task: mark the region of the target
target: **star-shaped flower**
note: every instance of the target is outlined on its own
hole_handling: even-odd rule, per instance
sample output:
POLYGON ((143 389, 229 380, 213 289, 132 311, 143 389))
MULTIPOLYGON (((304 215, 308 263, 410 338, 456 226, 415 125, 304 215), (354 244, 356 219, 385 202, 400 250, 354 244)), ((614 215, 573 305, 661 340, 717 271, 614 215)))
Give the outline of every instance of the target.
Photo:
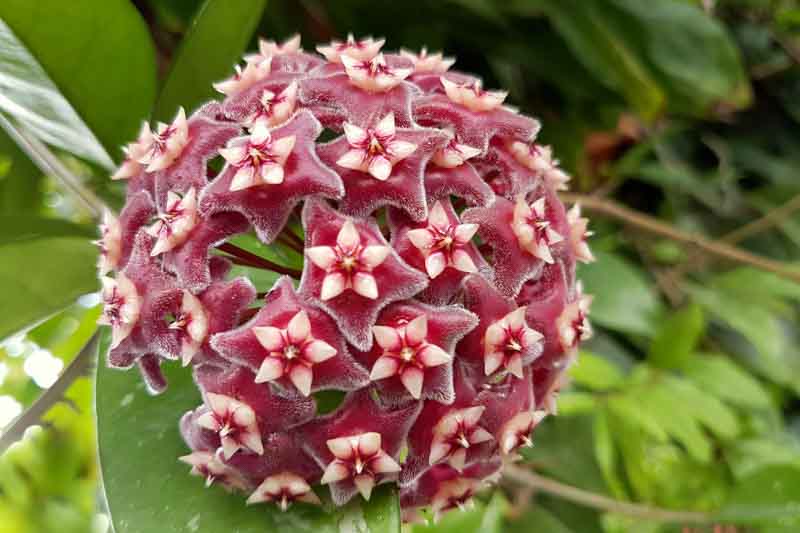
POLYGON ((103 221, 100 226, 100 238, 94 243, 99 247, 98 271, 101 276, 106 274, 113 270, 122 270, 127 263, 133 248, 136 233, 151 219, 155 211, 150 195, 145 191, 140 191, 129 197, 118 218, 106 209, 103 214, 103 221))
POLYGON ((313 264, 326 272, 320 294, 320 300, 327 301, 340 295, 346 290, 351 290, 363 297, 374 300, 378 297, 378 287, 372 271, 386 260, 391 250, 389 246, 379 245, 362 246, 361 237, 352 220, 346 220, 337 234, 335 246, 314 246, 306 249, 306 255, 313 264))
POLYGON ((242 122, 247 127, 255 130, 256 126, 262 124, 270 128, 275 127, 285 122, 292 116, 296 109, 297 103, 298 90, 299 86, 295 79, 290 84, 283 89, 280 93, 276 93, 268 89, 264 89, 258 101, 258 105, 255 111, 242 122))
POLYGON ((552 156, 552 147, 517 141, 513 141, 507 144, 508 151, 512 154, 516 161, 535 172, 541 177, 552 187, 557 190, 568 190, 567 184, 570 180, 570 176, 563 171, 559 166, 559 161, 552 156))
MULTIPOLYGON (((260 436, 280 431, 287 431, 297 427, 313 419, 316 407, 313 399, 301 395, 293 390, 285 390, 278 394, 267 384, 255 383, 255 375, 248 368, 231 365, 226 368, 209 365, 201 365, 194 368, 195 380, 203 393, 206 405, 213 408, 209 395, 213 394, 231 398, 250 407, 255 417, 253 427, 257 428, 260 436)), ((201 408, 198 414, 205 412, 205 408, 201 408)), ((258 451, 250 448, 253 453, 258 451)))
POLYGON ((409 433, 407 444, 408 450, 400 480, 400 486, 410 485, 435 465, 445 463, 462 472, 476 461, 484 461, 490 457, 496 446, 491 442, 493 437, 481 427, 481 420, 484 407, 474 405, 476 394, 472 378, 456 360, 454 367, 453 377, 455 392, 455 400, 450 406, 433 401, 425 402, 421 411, 409 433))
POLYGON ((387 409, 377 404, 367 388, 349 394, 337 410, 327 415, 320 417, 305 425, 299 430, 304 448, 325 471, 321 482, 330 486, 334 504, 343 505, 358 492, 367 500, 374 486, 386 482, 396 480, 400 467, 397 460, 410 426, 419 411, 420 404, 416 402, 394 409, 387 409))
POLYGON ((266 123, 260 122, 254 126, 252 132, 249 136, 236 138, 229 142, 228 147, 220 150, 220 154, 235 171, 229 187, 231 192, 262 185, 275 185, 283 183, 284 179, 286 162, 295 145, 296 135, 289 135, 273 138, 266 123))
POLYGON ((346 139, 351 148, 336 161, 337 166, 368 173, 377 180, 386 181, 390 176, 395 165, 412 154, 417 149, 417 145, 397 138, 395 122, 393 113, 389 113, 373 128, 362 129, 355 125, 347 122, 343 125, 346 139))
POLYGON ((244 69, 238 65, 235 66, 235 74, 230 78, 213 84, 214 89, 223 94, 230 95, 243 91, 266 78, 270 75, 272 67, 272 57, 270 56, 258 61, 246 62, 244 69))
POLYGON ((249 226, 246 220, 240 215, 236 213, 205 214, 191 231, 182 243, 163 253, 164 261, 164 267, 171 272, 175 273, 181 286, 195 293, 203 291, 212 281, 210 267, 210 253, 212 249, 234 235, 248 230, 249 226))
POLYGON ((389 211, 388 221, 392 232, 392 245, 401 257, 412 266, 427 273, 431 279, 428 288, 417 296, 422 300, 436 305, 449 303, 458 291, 462 280, 466 274, 480 270, 488 272, 489 268, 477 248, 471 241, 478 228, 473 224, 461 224, 449 200, 435 202, 431 210, 427 221, 423 223, 416 223, 395 209, 389 211))
POLYGON ((360 60, 343 54, 340 59, 352 84, 366 91, 381 93, 391 90, 398 85, 413 72, 413 68, 399 68, 388 64, 385 57, 380 53, 373 58, 366 60, 360 60))
POLYGON ((592 300, 591 296, 583 294, 579 286, 574 300, 566 305, 560 316, 556 320, 560 341, 564 352, 569 353, 576 349, 579 343, 589 339, 593 334, 590 322, 588 320, 588 313, 592 300))
POLYGON ((191 466, 191 474, 205 479, 206 488, 215 483, 220 484, 228 490, 248 490, 248 484, 241 474, 234 469, 229 467, 219 458, 213 453, 206 451, 198 451, 185 456, 180 457, 181 461, 191 466))
POLYGON ((372 346, 371 328, 375 323, 379 312, 389 303, 411 297, 427 286, 426 276, 406 264, 388 245, 374 221, 350 219, 340 214, 321 201, 308 201, 304 207, 303 218, 308 258, 305 262, 299 292, 304 299, 328 312, 336 321, 346 339, 358 349, 367 350, 372 346))
POLYGON ((436 73, 440 74, 446 72, 455 62, 455 58, 449 57, 444 57, 441 52, 431 53, 429 54, 426 47, 422 47, 419 53, 403 49, 400 50, 400 54, 411 61, 414 66, 414 73, 436 73))
POLYGON ((161 353, 165 353, 174 357, 179 354, 183 365, 187 366, 190 362, 212 364, 220 364, 221 358, 211 347, 209 342, 212 335, 235 327, 242 312, 255 298, 255 289, 246 278, 238 278, 228 281, 216 280, 205 290, 196 296, 184 289, 179 297, 175 295, 174 311, 170 314, 173 318, 167 325, 168 332, 154 331, 149 334, 151 338, 161 349, 161 353))
POLYGON ((468 85, 459 84, 449 80, 443 76, 441 80, 445 93, 452 102, 462 105, 474 112, 492 111, 500 107, 503 103, 507 95, 507 91, 487 91, 482 88, 482 84, 480 80, 476 80, 472 83, 468 85))
MULTIPOLYGON (((375 124, 389 113, 393 113, 397 126, 405 128, 412 127, 411 106, 412 100, 419 96, 420 91, 415 85, 395 78, 387 78, 386 87, 395 82, 393 86, 382 91, 373 91, 367 90, 353 82, 347 72, 342 71, 342 67, 328 64, 314 71, 307 77, 300 80, 300 101, 303 106, 311 110, 327 128, 340 132, 345 121, 362 127, 375 124)), ((411 69, 411 63, 406 59, 399 56, 385 56, 386 67, 392 72, 403 72, 411 69)), ((375 80, 369 76, 369 70, 363 71, 355 69, 355 75, 365 77, 361 85, 367 85, 375 80)))
POLYGON ((157 239, 150 255, 156 256, 173 249, 185 242, 192 230, 199 222, 196 193, 195 188, 190 188, 184 196, 174 192, 168 192, 165 208, 158 215, 156 221, 146 231, 157 239))
POLYGON ((259 39, 259 51, 262 57, 267 57, 288 54, 298 53, 303 51, 301 47, 301 38, 300 34, 294 34, 281 43, 271 40, 259 39))
POLYGON ((119 168, 112 174, 111 179, 115 180, 130 179, 144 171, 146 165, 140 162, 140 159, 144 158, 151 148, 152 134, 149 123, 145 121, 142 124, 137 140, 129 144, 122 148, 125 158, 119 168))
POLYGON ((514 143, 519 144, 525 144, 517 141, 511 143, 499 137, 490 140, 487 153, 480 158, 472 161, 480 174, 485 178, 496 194, 511 198, 521 194, 526 195, 541 185, 544 181, 539 172, 518 161, 514 154, 509 151, 509 146, 514 143))
POLYGON ((539 414, 534 414, 534 400, 532 382, 530 369, 526 367, 525 376, 521 379, 509 375, 504 381, 494 384, 488 384, 478 395, 476 403, 486 407, 483 416, 484 426, 494 437, 499 446, 501 453, 507 455, 513 453, 517 448, 530 442, 530 433, 538 422, 544 417, 539 414))
POLYGON ((367 60, 371 59, 377 55, 385 42, 385 39, 374 39, 371 37, 366 37, 357 41, 352 34, 348 34, 347 38, 345 42, 334 40, 327 45, 323 45, 317 46, 317 51, 324 56, 329 61, 335 63, 340 63, 343 55, 359 60, 367 60))
POLYGON ((517 307, 505 297, 488 281, 483 276, 471 275, 464 280, 464 306, 479 317, 480 322, 477 327, 460 342, 457 349, 459 360, 474 367, 486 376, 490 376, 502 368, 518 378, 523 378, 523 368, 542 354, 542 335, 526 323, 526 307, 517 307))
POLYGON ((520 195, 515 201, 512 229, 517 238, 520 248, 532 255, 548 263, 553 263, 554 261, 551 251, 552 246, 563 241, 565 237, 552 228, 547 216, 546 198, 542 196, 529 205, 524 196, 520 195))
POLYGON ((104 305, 103 312, 96 323, 103 325, 112 326, 112 336, 111 349, 116 348, 124 340, 129 337, 140 316, 141 306, 141 298, 134 283, 122 272, 116 274, 116 278, 102 277, 102 297, 104 305))
POLYGON ((245 403, 225 395, 210 393, 206 393, 206 399, 209 409, 197 418, 197 425, 217 433, 220 437, 224 458, 229 459, 239 450, 248 450, 259 455, 263 454, 264 450, 254 410, 245 403))
POLYGON ((374 128, 363 129, 347 127, 346 135, 318 148, 321 159, 339 171, 347 191, 340 206, 344 212, 359 216, 368 216, 380 207, 391 205, 404 210, 416 220, 424 220, 427 216, 427 209, 424 185, 424 169, 434 153, 448 141, 447 133, 439 130, 426 128, 396 128, 393 121, 394 115, 385 116, 374 128))
POLYGON ((508 297, 516 296, 524 282, 535 277, 550 257, 561 255, 561 249, 556 253, 551 247, 556 234, 563 235, 567 234, 566 214, 552 191, 546 189, 542 191, 545 200, 542 206, 544 210, 544 216, 541 220, 531 206, 529 219, 521 217, 529 210, 518 207, 511 201, 498 196, 492 206, 471 208, 462 213, 462 221, 480 224, 479 235, 492 250, 492 264, 495 270, 494 282, 501 293, 508 297), (541 228, 537 222, 548 222, 547 227, 541 228), (546 250, 542 243, 547 244, 546 250))
POLYGON ((433 467, 414 482, 401 488, 400 496, 401 506, 405 509, 411 509, 429 505, 434 514, 434 521, 438 522, 444 512, 453 508, 466 509, 472 506, 471 500, 474 493, 485 486, 487 482, 496 477, 502 466, 502 461, 497 457, 492 457, 486 460, 478 462, 466 468, 461 472, 445 464, 440 464, 433 467))
POLYGON ((180 107, 172 124, 158 123, 155 131, 143 130, 144 136, 141 141, 148 146, 143 155, 139 157, 138 162, 143 165, 148 172, 162 170, 170 166, 182 153, 189 141, 189 128, 184 109, 180 107))
POLYGON ((376 432, 369 432, 356 435, 335 438, 327 441, 328 448, 335 458, 326 468, 321 481, 325 484, 351 479, 364 499, 369 500, 377 478, 382 475, 399 473, 401 469, 399 464, 381 448, 381 434, 376 432))
POLYGON ((569 236, 569 242, 576 260, 586 263, 592 263, 595 259, 588 245, 587 240, 593 233, 587 230, 588 224, 588 219, 581 216, 580 204, 575 204, 567 213, 567 221, 570 227, 569 236))
POLYGON ((410 398, 432 400, 447 404, 452 403, 455 396, 452 373, 453 369, 452 362, 454 349, 457 342, 477 325, 478 321, 475 315, 457 306, 445 306, 437 307, 411 301, 391 305, 384 309, 372 330, 376 343, 370 352, 358 354, 358 358, 371 368, 371 378, 378 385, 383 401, 396 403, 406 401, 410 398))
POLYGON ((451 362, 452 356, 436 345, 427 341, 427 316, 421 315, 408 322, 400 324, 396 327, 379 325, 373 326, 373 333, 377 343, 382 350, 382 354, 375 362, 371 371, 370 378, 375 381, 397 376, 410 395, 415 399, 419 399, 421 395, 426 369, 442 365, 451 362))
POLYGON ((351 357, 334 321, 322 311, 303 304, 296 294, 289 278, 281 277, 267 295, 264 305, 252 319, 238 328, 214 336, 212 344, 226 360, 249 367, 255 374, 254 381, 258 383, 271 382, 285 388, 296 389, 305 396, 315 391, 332 388, 340 390, 353 390, 368 383, 368 372, 351 357))
POLYGON ((425 268, 429 276, 434 279, 441 274, 449 267, 464 273, 477 272, 477 267, 471 255, 467 249, 478 229, 478 224, 460 223, 452 207, 448 204, 449 210, 446 210, 441 201, 437 201, 430 211, 426 227, 408 231, 407 235, 412 244, 425 256, 425 268))
POLYGON ((267 477, 247 499, 247 504, 251 505, 264 502, 274 502, 283 511, 287 511, 293 502, 302 502, 315 505, 321 505, 321 501, 304 478, 291 472, 282 472, 267 477))
POLYGON ((157 205, 161 209, 165 208, 169 191, 185 195, 190 188, 194 187, 199 192, 208 184, 207 173, 207 163, 218 154, 218 150, 230 139, 241 132, 239 125, 233 123, 216 120, 219 109, 218 104, 207 104, 193 114, 187 121, 188 135, 187 145, 168 167, 154 173, 155 186, 153 196, 157 205))
POLYGON ((324 341, 314 338, 311 334, 311 327, 308 314, 304 309, 294 315, 285 329, 268 326, 253 327, 253 332, 261 344, 269 353, 262 363, 255 382, 264 382, 273 381, 286 375, 298 390, 307 397, 310 393, 313 378, 312 367, 333 357, 338 353, 336 349, 324 341))
POLYGON ((470 87, 451 82, 447 77, 442 76, 440 81, 445 89, 449 91, 449 95, 433 94, 415 100, 413 104, 413 115, 416 122, 423 126, 447 127, 452 128, 463 144, 479 149, 484 153, 488 149, 489 141, 494 135, 527 142, 535 137, 540 128, 539 122, 502 106, 500 95, 487 92, 476 91, 474 82, 470 87))
MULTIPOLYGON (((307 111, 303 110, 295 114, 291 120, 270 132, 273 144, 282 139, 294 138, 294 143, 284 162, 280 166, 283 180, 279 183, 264 183, 241 190, 230 190, 240 169, 230 163, 204 192, 201 198, 201 211, 208 213, 234 211, 242 214, 253 224, 260 239, 266 243, 272 242, 281 231, 293 209, 301 200, 310 196, 322 196, 330 198, 340 198, 344 193, 341 180, 335 172, 324 165, 316 155, 314 141, 322 131, 322 125, 307 111)), ((277 164, 272 164, 269 174, 277 177, 277 164)))
POLYGON ((433 439, 429 459, 431 465, 444 461, 457 470, 463 470, 469 448, 478 444, 493 440, 493 436, 479 425, 485 406, 475 406, 451 411, 440 419, 432 429, 433 439))

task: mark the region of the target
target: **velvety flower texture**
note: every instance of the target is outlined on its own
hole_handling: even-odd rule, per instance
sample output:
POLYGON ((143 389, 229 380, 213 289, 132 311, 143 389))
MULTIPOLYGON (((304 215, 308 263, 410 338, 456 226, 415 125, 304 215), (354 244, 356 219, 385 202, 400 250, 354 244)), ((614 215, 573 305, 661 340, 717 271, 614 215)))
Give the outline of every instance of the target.
POLYGON ((208 484, 246 493, 247 504, 318 505, 328 497, 338 506, 354 498, 369 499, 377 484, 397 484, 406 520, 463 506, 475 492, 498 477, 502 464, 531 442, 531 432, 555 407, 555 398, 581 342, 592 334, 587 315, 591 299, 575 280, 575 261, 591 262, 587 225, 577 205, 567 212, 556 194, 570 180, 548 148, 535 142, 540 123, 505 105, 506 92, 485 89, 479 78, 449 70, 456 61, 437 52, 383 52, 384 39, 350 37, 317 47, 320 55, 304 52, 298 35, 280 43, 265 41, 230 78, 214 85, 223 97, 187 115, 182 108, 170 124, 143 125, 139 138, 124 149, 125 160, 112 178, 128 181, 128 202, 118 216, 105 215, 98 242, 105 309, 101 319, 113 332, 107 364, 120 368, 138 367, 154 394, 167 387, 160 365, 171 360, 193 372, 203 403, 181 417, 180 428, 189 449, 182 460, 208 484), (228 241, 249 231, 262 242, 303 253, 303 271, 274 263, 228 241), (230 276, 231 263, 276 270, 274 287, 256 287, 246 278, 230 276))

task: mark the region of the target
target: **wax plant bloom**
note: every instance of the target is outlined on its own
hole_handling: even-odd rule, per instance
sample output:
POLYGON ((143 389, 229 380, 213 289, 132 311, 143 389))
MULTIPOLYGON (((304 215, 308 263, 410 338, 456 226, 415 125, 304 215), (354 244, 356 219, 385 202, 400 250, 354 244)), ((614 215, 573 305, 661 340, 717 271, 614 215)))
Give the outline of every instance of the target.
POLYGON ((271 502, 284 510, 296 502, 319 505, 326 485, 333 503, 340 506, 355 497, 369 499, 376 484, 397 484, 405 519, 412 520, 425 508, 436 515, 467 502, 477 489, 497 479, 504 460, 513 460, 519 447, 530 444, 532 430, 555 409, 555 398, 580 343, 592 333, 586 317, 590 301, 574 278, 576 261, 591 262, 586 221, 576 206, 567 212, 555 193, 569 181, 548 147, 534 143, 540 123, 504 104, 506 92, 483 89, 480 78, 449 70, 454 61, 435 52, 382 53, 383 40, 350 38, 317 47, 319 55, 302 51, 298 36, 280 44, 265 40, 232 77, 214 86, 224 96, 187 116, 181 109, 171 124, 144 125, 137 140, 125 148, 126 159, 112 178, 127 181, 127 202, 117 218, 108 213, 101 228, 100 263, 105 309, 100 321, 113 329, 107 364, 122 369, 137 366, 153 393, 167 386, 159 365, 173 359, 190 368, 204 400, 193 412, 175 414, 189 451, 181 459, 209 483, 244 493, 249 504, 271 502), (260 268, 269 262, 229 243, 230 237, 251 231, 265 244, 279 242, 304 254, 303 272, 273 265, 283 275, 261 299, 249 279, 229 277, 231 261, 260 268), (339 407, 325 414, 318 413, 318 391, 344 391, 339 407))

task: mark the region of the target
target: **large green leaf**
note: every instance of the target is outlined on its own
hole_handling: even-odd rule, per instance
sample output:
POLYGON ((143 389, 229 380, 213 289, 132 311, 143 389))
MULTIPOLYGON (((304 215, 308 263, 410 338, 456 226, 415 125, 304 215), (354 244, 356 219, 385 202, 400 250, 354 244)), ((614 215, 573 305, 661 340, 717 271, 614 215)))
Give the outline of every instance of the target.
POLYGON ((663 311, 663 307, 656 295, 651 284, 640 269, 615 254, 600 251, 595 254, 597 259, 595 263, 581 267, 579 276, 583 281, 585 292, 594 296, 591 311, 591 319, 599 325, 624 332, 651 336, 655 328, 656 321, 663 311))
POLYGON ((651 119, 661 112, 665 102, 664 92, 652 75, 635 44, 626 35, 630 22, 618 13, 604 0, 538 0, 558 31, 566 41, 573 53, 599 81, 620 93, 645 117, 651 119))
POLYGON ((693 304, 672 314, 661 324, 651 345, 648 355, 649 360, 654 364, 662 368, 676 368, 681 366, 692 354, 705 329, 705 324, 703 312, 700 306, 693 304))
POLYGON ((800 520, 800 467, 791 464, 785 465, 768 466, 745 477, 734 489, 730 495, 726 505, 719 514, 720 520, 731 520, 739 522, 750 522, 761 523, 782 520, 800 520))
MULTIPOLYGON (((189 452, 179 433, 178 422, 182 414, 200 404, 201 398, 192 380, 190 371, 174 363, 164 368, 170 387, 161 396, 153 397, 147 393, 138 372, 123 372, 107 368, 100 357, 96 383, 96 404, 101 466, 105 491, 116 533, 135 533, 157 531, 190 531, 206 533, 245 533, 294 532, 334 533, 339 531, 375 533, 400 532, 400 512, 396 492, 388 486, 382 486, 374 492, 369 503, 362 503, 360 499, 338 510, 327 505, 325 509, 299 504, 285 514, 272 505, 245 506, 245 495, 228 493, 216 486, 206 489, 202 480, 189 475, 188 467, 177 459, 189 452)), ((108 342, 106 334, 100 350, 103 354, 108 342)))
POLYGON ((190 111, 215 95, 211 83, 230 75, 233 64, 238 62, 250 39, 264 9, 267 0, 239 0, 232 2, 225 0, 207 0, 199 9, 181 45, 165 84, 158 98, 153 117, 166 121, 182 106, 190 111))
POLYGON ((680 0, 651 0, 645 3, 638 0, 538 0, 533 2, 545 11, 576 57, 605 85, 621 94, 644 118, 653 119, 666 107, 670 111, 702 116, 721 104, 738 109, 750 103, 751 91, 735 44, 722 26, 692 3, 680 0))
POLYGON ((0 316, 0 339, 16 332, 73 302, 79 296, 98 289, 94 265, 97 254, 96 248, 85 238, 66 236, 38 238, 0 244, 0 308, 4 311, 0 316))
POLYGON ((488 502, 474 501, 473 508, 467 508, 462 512, 454 512, 448 513, 437 523, 428 523, 424 525, 416 525, 412 528, 413 533, 503 533, 503 516, 508 506, 507 502, 501 491, 496 491, 488 502))
POLYGON ((0 5, 0 68, 0 110, 11 116, 46 142, 106 166, 112 165, 108 155, 120 156, 119 146, 135 136, 140 121, 148 116, 155 96, 155 53, 147 28, 132 3, 126 0, 4 0, 0 5))

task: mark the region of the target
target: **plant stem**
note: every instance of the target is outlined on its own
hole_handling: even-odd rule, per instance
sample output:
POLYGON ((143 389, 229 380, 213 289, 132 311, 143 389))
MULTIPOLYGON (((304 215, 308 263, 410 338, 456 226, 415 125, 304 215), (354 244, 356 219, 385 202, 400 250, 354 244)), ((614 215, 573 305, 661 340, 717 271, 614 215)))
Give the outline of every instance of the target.
POLYGON ((301 272, 297 270, 277 264, 262 257, 241 248, 231 243, 224 243, 216 247, 219 250, 225 252, 231 255, 235 263, 238 258, 238 263, 256 268, 274 271, 281 274, 288 275, 296 279, 300 279, 301 272))
POLYGON ((766 213, 761 217, 750 222, 738 228, 723 236, 720 240, 729 244, 735 244, 777 225, 800 208, 800 193, 785 203, 773 209, 766 213))
POLYGON ((10 445, 21 439, 27 428, 38 423, 51 407, 63 399, 65 393, 71 384, 78 378, 86 374, 92 366, 100 334, 96 332, 62 373, 54 384, 40 395, 37 400, 16 419, 0 436, 0 453, 4 452, 10 445))
POLYGON ((621 501, 588 491, 541 476, 531 471, 512 465, 507 465, 504 470, 505 475, 518 484, 538 490, 593 508, 644 519, 662 522, 689 523, 708 523, 713 521, 709 515, 701 512, 683 511, 676 511, 654 507, 652 506, 621 501))
POLYGON ((800 282, 800 271, 789 268, 786 264, 750 253, 726 243, 709 239, 701 235, 694 233, 685 232, 655 218, 636 211, 609 200, 586 195, 570 193, 565 193, 560 196, 568 203, 578 203, 587 209, 620 220, 624 223, 656 235, 693 246, 709 254, 735 262, 749 265, 778 275, 795 282, 800 282))
POLYGON ((301 255, 304 254, 304 243, 292 232, 287 228, 281 233, 277 236, 277 241, 284 244, 301 255))

